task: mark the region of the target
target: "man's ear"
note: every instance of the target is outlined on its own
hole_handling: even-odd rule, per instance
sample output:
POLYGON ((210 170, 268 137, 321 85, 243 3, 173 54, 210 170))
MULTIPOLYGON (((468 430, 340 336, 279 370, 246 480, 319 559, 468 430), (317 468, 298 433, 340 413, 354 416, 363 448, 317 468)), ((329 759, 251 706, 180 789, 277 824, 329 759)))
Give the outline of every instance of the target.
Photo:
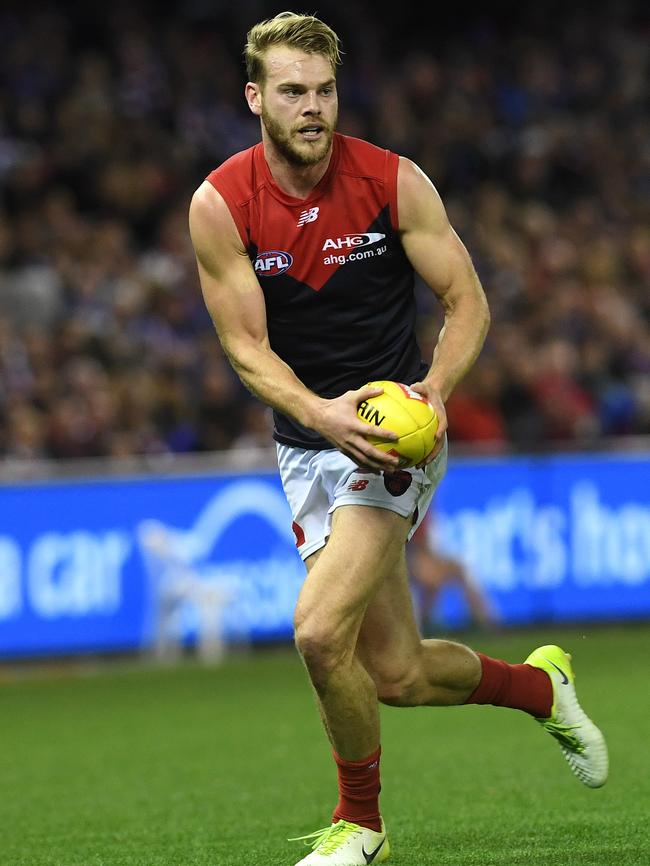
POLYGON ((245 89, 245 95, 249 108, 254 115, 261 116, 262 112, 262 101, 261 88, 259 84, 252 82, 247 82, 245 89))

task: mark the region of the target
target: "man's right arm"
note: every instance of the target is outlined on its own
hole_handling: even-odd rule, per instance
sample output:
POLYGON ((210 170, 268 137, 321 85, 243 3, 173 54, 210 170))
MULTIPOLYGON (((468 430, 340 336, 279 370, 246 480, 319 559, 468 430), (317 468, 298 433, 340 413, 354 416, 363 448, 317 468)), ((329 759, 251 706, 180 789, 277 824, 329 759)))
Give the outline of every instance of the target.
POLYGON ((211 184, 205 181, 194 194, 190 209, 190 232, 197 260, 200 282, 205 302, 226 355, 245 386, 262 401, 307 427, 317 431, 360 465, 375 469, 394 468, 397 461, 367 442, 368 428, 355 414, 360 401, 382 391, 363 387, 332 400, 323 399, 309 390, 298 378, 293 371, 271 348, 268 337, 264 297, 227 205, 211 184))

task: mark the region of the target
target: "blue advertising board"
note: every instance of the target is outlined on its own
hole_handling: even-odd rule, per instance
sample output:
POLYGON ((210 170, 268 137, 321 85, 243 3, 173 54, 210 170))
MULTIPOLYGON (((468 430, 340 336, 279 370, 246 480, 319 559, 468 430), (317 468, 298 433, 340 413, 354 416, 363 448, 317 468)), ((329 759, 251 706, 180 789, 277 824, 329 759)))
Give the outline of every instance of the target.
MULTIPOLYGON (((305 572, 295 549, 290 514, 276 473, 14 484, 0 486, 0 653, 2 657, 137 649, 154 645, 162 624, 189 640, 204 626, 204 611, 218 608, 219 629, 229 640, 277 640, 291 637, 293 609, 305 572)), ((428 529, 438 546, 463 560, 482 586, 505 624, 650 617, 650 455, 489 459, 453 461, 437 495, 428 529)), ((441 618, 452 628, 467 621, 463 600, 452 592, 443 596, 441 618)))
POLYGON ((303 566, 295 550, 290 513, 277 475, 108 480, 0 487, 0 655, 133 649, 151 644, 160 625, 161 608, 175 608, 177 630, 190 633, 196 627, 195 614, 211 600, 207 592, 201 600, 199 589, 221 590, 221 627, 227 636, 245 636, 246 640, 283 638, 291 635, 291 614, 303 577, 303 566))
MULTIPOLYGON (((504 624, 650 617, 650 456, 580 456, 458 461, 450 470, 437 495, 431 533, 439 547, 463 560, 470 572, 487 593, 504 624)), ((465 618, 459 605, 450 606, 443 618, 458 624, 465 618)))

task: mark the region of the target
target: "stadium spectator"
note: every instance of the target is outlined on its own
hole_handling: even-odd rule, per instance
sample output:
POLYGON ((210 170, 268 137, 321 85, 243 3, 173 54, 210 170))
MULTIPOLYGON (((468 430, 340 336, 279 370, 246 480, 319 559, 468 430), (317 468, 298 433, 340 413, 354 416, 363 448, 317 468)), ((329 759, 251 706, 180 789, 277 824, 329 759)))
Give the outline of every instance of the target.
POLYGON ((499 618, 488 597, 463 562, 436 549, 430 538, 429 527, 434 518, 429 510, 426 518, 416 531, 406 549, 415 611, 419 621, 420 633, 425 637, 437 635, 446 624, 439 608, 440 596, 445 587, 454 587, 460 590, 467 607, 467 621, 470 626, 490 632, 499 626, 499 618))
MULTIPOLYGON (((214 356, 212 326, 201 304, 186 220, 189 197, 209 168, 257 140, 258 130, 240 98, 245 78, 236 36, 262 13, 257 3, 233 7, 169 4, 163 16, 147 3, 65 11, 59 4, 27 2, 0 10, 0 460, 173 453, 228 447, 254 430, 257 420, 245 409, 249 396, 229 381, 224 359, 214 356), (81 369, 102 394, 94 399, 77 376, 81 369)), ((628 437, 650 433, 650 254, 647 102, 649 73, 639 2, 575 8, 559 18, 511 8, 507 16, 474 17, 429 31, 421 18, 400 22, 398 42, 366 3, 351 4, 340 27, 351 58, 340 81, 347 105, 338 128, 411 156, 436 181, 490 298, 494 324, 475 374, 457 390, 449 415, 451 440, 490 448, 528 450, 565 443, 588 447, 608 436, 628 437)), ((437 315, 424 291, 420 299, 423 322, 437 315)), ((337 24, 341 12, 327 2, 321 12, 337 24)))

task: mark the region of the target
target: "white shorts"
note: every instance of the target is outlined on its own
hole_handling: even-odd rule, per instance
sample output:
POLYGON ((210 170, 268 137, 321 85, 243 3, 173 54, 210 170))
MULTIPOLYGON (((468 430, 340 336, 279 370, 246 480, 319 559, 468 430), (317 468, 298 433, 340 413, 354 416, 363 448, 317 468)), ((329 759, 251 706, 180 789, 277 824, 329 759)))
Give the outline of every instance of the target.
POLYGON ((412 468, 399 470, 393 473, 378 475, 359 469, 353 461, 337 450, 306 450, 277 443, 278 464, 284 491, 291 509, 297 549, 303 560, 325 545, 331 531, 332 515, 336 508, 343 505, 361 505, 388 509, 414 521, 408 536, 409 540, 424 517, 437 487, 445 474, 447 463, 447 441, 437 458, 423 469, 412 468))

